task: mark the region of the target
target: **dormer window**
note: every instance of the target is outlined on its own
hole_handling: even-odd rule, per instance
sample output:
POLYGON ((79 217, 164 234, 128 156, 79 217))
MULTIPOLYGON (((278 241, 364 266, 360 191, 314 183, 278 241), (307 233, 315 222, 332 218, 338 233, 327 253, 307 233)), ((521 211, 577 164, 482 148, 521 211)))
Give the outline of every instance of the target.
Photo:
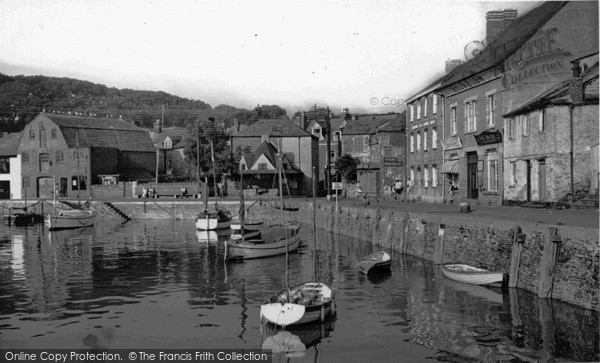
POLYGON ((165 149, 171 149, 172 147, 172 141, 168 136, 164 141, 163 145, 165 149))
POLYGON ((320 138, 318 139, 323 139, 322 130, 322 128, 318 126, 315 126, 312 130, 313 135, 314 135, 320 138))

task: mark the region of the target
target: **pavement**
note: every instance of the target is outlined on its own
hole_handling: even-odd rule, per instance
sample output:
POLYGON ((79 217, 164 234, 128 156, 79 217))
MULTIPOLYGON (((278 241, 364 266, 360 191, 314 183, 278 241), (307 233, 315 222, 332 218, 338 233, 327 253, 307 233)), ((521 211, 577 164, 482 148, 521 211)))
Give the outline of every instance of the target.
MULTIPOLYGON (((552 224, 599 229, 600 217, 598 210, 576 209, 569 209, 561 210, 545 208, 533 208, 513 206, 500 206, 478 205, 474 202, 470 202, 470 215, 480 217, 484 217, 513 222, 523 222, 552 224)), ((391 198, 370 199, 367 206, 373 208, 392 209, 403 212, 424 213, 430 213, 446 215, 453 215, 453 214, 465 216, 460 210, 460 203, 447 204, 408 202, 398 201, 391 198)), ((339 198, 338 202, 339 206, 364 206, 364 200, 353 198, 339 198)), ((318 203, 335 205, 335 198, 329 201, 325 198, 317 198, 318 203)))

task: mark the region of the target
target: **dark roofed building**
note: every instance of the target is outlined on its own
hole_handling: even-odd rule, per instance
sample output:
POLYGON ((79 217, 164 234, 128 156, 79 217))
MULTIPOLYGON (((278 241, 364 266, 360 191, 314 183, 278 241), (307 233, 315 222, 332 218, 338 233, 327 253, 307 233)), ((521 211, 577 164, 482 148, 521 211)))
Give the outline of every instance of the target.
POLYGON ((174 128, 164 128, 160 133, 152 132, 150 134, 155 146, 159 153, 159 174, 183 178, 183 177, 189 173, 184 152, 186 144, 186 139, 191 132, 185 128, 178 127, 174 128))
POLYGON ((154 173, 156 160, 154 145, 147 131, 121 119, 102 118, 41 113, 24 128, 18 147, 18 151, 21 157, 23 184, 29 198, 52 198, 53 189, 57 188, 57 197, 90 197, 90 184, 101 184, 100 175, 119 175, 120 179, 134 180, 146 178, 154 173), (53 177, 56 185, 53 187, 53 177))

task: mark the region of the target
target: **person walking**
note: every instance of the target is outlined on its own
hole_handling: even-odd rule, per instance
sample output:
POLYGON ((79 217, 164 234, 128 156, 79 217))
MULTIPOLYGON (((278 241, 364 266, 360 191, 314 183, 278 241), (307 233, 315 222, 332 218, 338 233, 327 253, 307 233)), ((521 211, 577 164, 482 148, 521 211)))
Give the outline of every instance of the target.
POLYGON ((393 191, 395 192, 395 196, 394 199, 396 200, 400 200, 400 196, 403 191, 404 188, 401 180, 397 178, 393 187, 393 191))

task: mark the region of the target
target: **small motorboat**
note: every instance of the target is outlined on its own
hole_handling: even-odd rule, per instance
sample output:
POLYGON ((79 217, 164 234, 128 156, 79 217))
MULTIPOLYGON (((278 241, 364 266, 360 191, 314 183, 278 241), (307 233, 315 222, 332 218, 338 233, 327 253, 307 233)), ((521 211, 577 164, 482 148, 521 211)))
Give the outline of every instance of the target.
POLYGON ((391 267, 391 258, 389 254, 383 251, 379 251, 381 252, 374 253, 365 257, 359 262, 358 266, 361 273, 368 274, 376 273, 389 272, 391 267))
POLYGON ((53 213, 46 216, 45 223, 50 230, 80 228, 93 226, 96 216, 96 211, 89 209, 72 209, 70 210, 57 210, 53 213))
POLYGON ((445 264, 441 266, 442 273, 448 278, 456 281, 478 285, 502 285, 505 275, 503 272, 497 272, 465 264, 445 264))

